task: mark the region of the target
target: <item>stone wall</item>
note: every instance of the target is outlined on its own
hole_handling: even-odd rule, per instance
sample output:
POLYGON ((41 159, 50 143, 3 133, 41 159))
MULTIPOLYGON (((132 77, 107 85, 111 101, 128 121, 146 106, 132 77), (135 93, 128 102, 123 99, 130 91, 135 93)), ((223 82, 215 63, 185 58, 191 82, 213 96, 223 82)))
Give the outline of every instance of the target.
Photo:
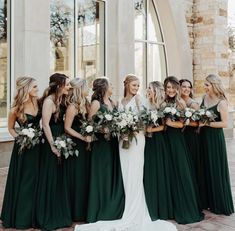
POLYGON ((217 74, 223 78, 223 82, 226 89, 229 94, 229 89, 230 79, 228 46, 227 25, 227 0, 210 0, 206 1, 202 0, 184 0, 185 12, 186 20, 188 29, 190 46, 192 50, 193 78, 194 80, 195 92, 198 97, 204 92, 203 88, 203 84, 204 80, 207 75, 212 73, 217 74))

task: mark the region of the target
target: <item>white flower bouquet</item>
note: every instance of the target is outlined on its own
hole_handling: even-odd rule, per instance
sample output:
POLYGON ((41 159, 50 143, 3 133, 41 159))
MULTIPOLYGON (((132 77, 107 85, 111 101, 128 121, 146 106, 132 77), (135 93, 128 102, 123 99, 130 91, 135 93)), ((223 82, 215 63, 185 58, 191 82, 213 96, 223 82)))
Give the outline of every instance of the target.
POLYGON ((136 134, 137 133, 138 133, 140 129, 140 123, 138 115, 133 112, 134 111, 128 110, 129 111, 125 110, 127 111, 122 111, 116 114, 114 118, 115 124, 115 135, 119 135, 121 140, 123 141, 122 148, 127 149, 130 147, 130 144, 134 138, 135 139, 137 143, 136 134))
MULTIPOLYGON (((159 119, 163 118, 164 114, 163 115, 162 111, 156 110, 149 110, 145 109, 140 112, 139 118, 144 128, 151 126, 152 127, 158 127, 159 125, 159 119)), ((148 137, 152 137, 152 133, 149 133, 147 131, 145 135, 148 137)))
POLYGON ((18 131, 18 135, 16 138, 16 142, 19 146, 19 154, 20 154, 26 149, 30 149, 34 147, 36 145, 40 143, 40 141, 42 134, 42 129, 41 131, 40 127, 33 127, 32 124, 29 124, 23 127, 18 131))
POLYGON ((199 121, 200 118, 196 110, 191 108, 186 107, 183 112, 182 115, 182 117, 184 121, 184 125, 189 125, 190 121, 199 121))
POLYGON ((76 149, 73 148, 77 145, 73 141, 68 135, 64 134, 56 138, 53 144, 57 149, 60 153, 60 154, 64 156, 66 160, 69 156, 77 155, 76 156, 80 155, 79 154, 79 151, 76 149))
POLYGON ((173 121, 174 121, 180 118, 181 117, 181 113, 180 112, 175 105, 171 104, 169 105, 165 105, 167 106, 161 109, 161 110, 165 118, 169 118, 173 121))
MULTIPOLYGON (((82 123, 81 127, 79 128, 81 129, 80 133, 84 136, 91 136, 92 140, 93 141, 97 140, 96 135, 95 137, 95 132, 97 132, 97 129, 95 125, 92 121, 83 120, 82 123)), ((90 143, 90 141, 87 146, 87 150, 91 150, 90 143)))
POLYGON ((95 126, 98 132, 99 131, 100 131, 104 133, 104 137, 106 140, 110 140, 110 137, 112 133, 114 130, 114 122, 113 124, 114 115, 112 113, 108 112, 104 112, 98 111, 98 113, 96 115, 96 122, 95 126))

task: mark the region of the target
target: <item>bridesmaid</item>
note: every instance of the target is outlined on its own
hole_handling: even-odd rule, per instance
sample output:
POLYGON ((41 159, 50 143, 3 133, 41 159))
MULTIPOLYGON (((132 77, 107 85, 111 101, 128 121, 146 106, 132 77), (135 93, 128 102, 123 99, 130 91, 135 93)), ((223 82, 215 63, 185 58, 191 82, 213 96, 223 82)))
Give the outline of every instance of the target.
MULTIPOLYGON (((33 148, 24 150, 23 153, 19 154, 19 146, 15 141, 12 153, 5 191, 1 216, 2 223, 5 228, 25 229, 32 228, 34 223, 32 217, 35 197, 36 181, 38 172, 39 160, 39 145, 34 146, 33 148)), ((15 128, 16 121, 21 128, 28 124, 32 124, 35 127, 39 127, 40 116, 37 98, 38 88, 36 80, 30 77, 19 77, 16 82, 16 93, 14 100, 8 119, 8 129, 10 134, 17 140, 17 132, 15 128)))
MULTIPOLYGON (((117 138, 111 138, 110 142, 104 138, 104 134, 98 132, 97 136, 98 140, 93 142, 91 157, 90 186, 88 204, 88 213, 87 218, 88 222, 93 222, 101 220, 113 220, 120 219, 123 213, 125 200, 119 154, 119 146, 117 138)), ((112 94, 112 87, 109 81, 105 78, 97 78, 93 83, 93 91, 91 107, 89 114, 89 119, 95 118, 95 116, 98 111, 105 112, 112 112, 114 108, 114 105, 110 98, 112 94)))
MULTIPOLYGON (((152 137, 146 137, 145 150, 144 177, 144 184, 146 201, 150 215, 152 220, 163 219, 173 219, 173 208, 171 195, 170 188, 170 175, 169 175, 171 168, 169 165, 169 161, 167 158, 167 153, 166 144, 163 131, 164 127, 159 119, 158 123, 161 125, 157 127, 148 127, 147 132, 152 134, 152 137)), ((165 94, 163 84, 157 81, 149 83, 149 86, 147 90, 147 94, 149 105, 149 110, 159 110, 161 105, 164 101, 164 96, 165 94)))
POLYGON ((202 155, 204 163, 206 184, 206 192, 204 192, 207 196, 207 208, 211 211, 217 214, 221 214, 228 215, 234 213, 233 203, 231 190, 229 173, 225 140, 224 136, 223 129, 227 127, 228 117, 228 105, 226 97, 224 87, 223 89, 221 78, 216 75, 211 74, 207 76, 204 84, 204 88, 206 93, 203 98, 201 106, 203 106, 212 111, 217 115, 215 122, 207 123, 200 123, 201 128, 202 127, 200 134, 202 151, 202 155))
MULTIPOLYGON (((197 190, 195 187, 195 179, 193 179, 192 169, 188 155, 187 151, 188 152, 184 137, 181 131, 183 124, 181 121, 173 121, 168 117, 165 122, 167 127, 166 130, 166 136, 168 147, 168 152, 169 158, 172 164, 171 178, 173 205, 175 220, 179 223, 184 224, 196 222, 203 220, 203 215, 199 208, 199 204, 197 194, 197 190)), ((183 110, 186 106, 184 100, 180 97, 179 92, 180 88, 178 79, 173 76, 165 78, 164 85, 166 97, 165 100, 165 104, 169 103, 174 105, 179 110, 183 110)))
POLYGON ((53 230, 57 228, 69 226, 72 224, 70 205, 68 198, 68 192, 65 172, 64 167, 64 161, 59 152, 54 145, 54 139, 64 133, 64 124, 63 119, 65 111, 62 100, 64 95, 67 95, 70 87, 68 76, 58 73, 54 73, 50 78, 49 86, 45 91, 41 101, 43 105, 42 110, 42 123, 45 142, 41 146, 40 166, 38 183, 37 188, 37 193, 35 214, 37 225, 44 230, 53 230))
POLYGON ((73 221, 78 222, 76 221, 85 222, 86 220, 87 213, 88 193, 90 165, 90 154, 86 150, 86 142, 91 142, 91 137, 85 137, 80 134, 80 128, 82 120, 86 120, 89 108, 89 104, 87 99, 88 93, 88 89, 86 80, 78 78, 74 78, 70 83, 72 88, 70 89, 69 94, 66 100, 67 107, 65 119, 65 123, 64 127, 66 132, 73 137, 73 141, 77 144, 76 148, 79 152, 79 156, 71 156, 65 161, 65 165, 67 173, 67 177, 71 210, 72 216, 73 221))
MULTIPOLYGON (((204 178, 201 155, 200 148, 200 144, 199 135, 197 131, 198 126, 198 122, 192 121, 190 121, 188 125, 185 125, 184 132, 183 131, 184 136, 188 149, 189 158, 191 162, 193 173, 195 176, 196 181, 195 183, 199 190, 198 193, 199 198, 200 202, 200 207, 205 208, 207 208, 203 205, 205 204, 204 197, 204 189, 205 185, 204 178)), ((197 110, 200 108, 198 103, 193 99, 193 86, 190 80, 186 79, 182 79, 178 82, 180 83, 181 97, 185 102, 187 108, 191 108, 192 109, 197 110)))

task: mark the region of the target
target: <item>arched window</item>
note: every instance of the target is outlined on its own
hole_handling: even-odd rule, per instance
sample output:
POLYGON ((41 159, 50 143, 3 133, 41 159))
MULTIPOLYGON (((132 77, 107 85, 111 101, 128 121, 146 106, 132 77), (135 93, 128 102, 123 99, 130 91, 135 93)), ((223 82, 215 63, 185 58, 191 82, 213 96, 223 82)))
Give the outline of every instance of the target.
POLYGON ((165 48, 164 37, 161 28, 160 23, 157 12, 157 8, 156 4, 154 0, 134 0, 135 14, 135 73, 139 76, 144 78, 140 81, 142 86, 147 86, 148 82, 156 80, 160 81, 164 80, 167 75, 167 65, 165 48))
POLYGON ((105 2, 100 0, 51 0, 51 29, 50 33, 51 43, 51 72, 62 72, 72 77, 82 77, 91 80, 98 76, 104 75, 104 24, 105 2))

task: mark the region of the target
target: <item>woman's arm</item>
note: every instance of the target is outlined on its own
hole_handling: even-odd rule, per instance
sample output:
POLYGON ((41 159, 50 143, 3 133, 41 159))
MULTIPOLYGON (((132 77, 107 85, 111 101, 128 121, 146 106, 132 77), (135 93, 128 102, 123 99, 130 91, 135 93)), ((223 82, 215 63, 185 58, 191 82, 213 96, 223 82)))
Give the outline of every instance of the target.
POLYGON ((14 109, 13 109, 9 112, 8 119, 8 130, 11 135, 15 138, 16 138, 18 134, 17 133, 15 129, 15 123, 17 119, 17 117, 16 113, 14 109))
POLYGON ((100 105, 99 101, 95 100, 93 101, 92 101, 88 117, 89 120, 92 120, 93 116, 97 113, 100 107, 100 105))
POLYGON ((166 125, 174 128, 183 128, 184 126, 183 122, 181 121, 173 121, 169 118, 167 118, 166 121, 166 125))
POLYGON ((72 128, 72 124, 75 116, 76 116, 77 112, 77 110, 75 106, 71 104, 71 105, 68 106, 66 111, 65 118, 64 129, 65 127, 65 132, 74 137, 80 139, 84 141, 86 141, 86 138, 72 128))
POLYGON ((149 133, 155 132, 159 132, 164 130, 164 126, 163 125, 159 125, 161 126, 153 127, 149 126, 151 127, 147 127, 146 131, 149 133))
POLYGON ((55 110, 55 106, 52 100, 51 100, 47 98, 47 99, 44 100, 42 111, 42 127, 46 137, 50 145, 52 151, 55 155, 59 157, 60 155, 59 151, 55 148, 54 144, 54 140, 52 134, 49 124, 52 114, 55 110))

